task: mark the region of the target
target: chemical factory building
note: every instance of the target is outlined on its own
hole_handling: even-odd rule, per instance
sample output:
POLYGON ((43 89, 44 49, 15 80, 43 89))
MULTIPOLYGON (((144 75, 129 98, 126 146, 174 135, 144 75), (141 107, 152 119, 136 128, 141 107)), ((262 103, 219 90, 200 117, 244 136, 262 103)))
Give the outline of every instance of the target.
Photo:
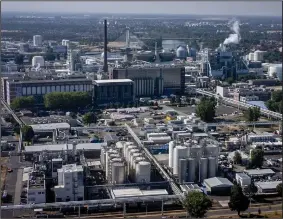
POLYGON ((224 178, 216 177, 212 177, 214 178, 205 179, 204 182, 205 187, 206 185, 206 190, 208 194, 216 194, 227 195, 230 193, 231 187, 234 185, 228 179, 224 178))
POLYGON ((102 105, 107 105, 111 103, 114 104, 119 103, 126 104, 133 103, 135 99, 134 84, 133 80, 127 79, 115 79, 111 80, 95 80, 94 82, 93 95, 93 100, 95 104, 99 106, 102 105))
POLYGON ((250 170, 245 170, 245 171, 247 174, 248 175, 251 177, 258 177, 271 176, 275 174, 275 172, 271 169, 248 169, 250 170))
POLYGON ((57 129, 62 130, 69 130, 70 128, 70 124, 66 123, 49 123, 45 124, 38 124, 30 125, 35 133, 38 132, 52 132, 57 129))
MULTIPOLYGON (((68 144, 68 149, 66 144, 56 144, 54 145, 45 145, 31 146, 25 147, 25 153, 27 154, 31 153, 32 154, 38 152, 46 151, 51 152, 59 152, 63 150, 73 150, 73 146, 72 144, 68 144)), ((76 149, 79 150, 91 151, 92 150, 101 150, 101 147, 106 143, 81 143, 76 145, 76 149)))
POLYGON ((168 195, 168 194, 167 190, 163 189, 149 190, 141 190, 138 188, 126 188, 122 189, 113 189, 111 192, 111 194, 114 199, 118 198, 133 197, 143 196, 164 195, 168 195))

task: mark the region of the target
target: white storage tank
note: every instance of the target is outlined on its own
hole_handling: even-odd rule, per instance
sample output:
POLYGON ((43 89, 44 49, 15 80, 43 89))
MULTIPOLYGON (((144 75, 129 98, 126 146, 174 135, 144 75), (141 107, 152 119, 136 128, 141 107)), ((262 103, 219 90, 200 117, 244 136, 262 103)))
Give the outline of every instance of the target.
POLYGON ((181 46, 180 45, 176 51, 176 57, 180 59, 186 59, 186 58, 188 55, 187 49, 185 47, 181 46))
POLYGON ((139 152, 139 151, 136 147, 135 149, 131 149, 129 152, 129 157, 128 164, 131 165, 131 162, 133 158, 133 154, 135 154, 139 152))
POLYGON ((216 176, 217 168, 216 170, 217 166, 216 159, 215 157, 209 157, 208 160, 208 170, 209 168, 208 174, 208 178, 211 178, 216 176))
POLYGON ((251 61, 254 61, 254 53, 249 53, 249 58, 247 58, 251 61))
POLYGON ((129 146, 126 150, 126 157, 125 158, 128 163, 130 160, 130 153, 133 149, 137 149, 137 147, 133 145, 129 146))
POLYGON ((136 157, 133 161, 133 167, 131 168, 136 169, 137 164, 142 161, 145 161, 145 158, 143 157, 136 157))
POLYGON ((188 174, 187 181, 189 182, 193 182, 195 181, 196 171, 196 162, 194 158, 188 158, 188 164, 187 162, 188 168, 187 166, 188 170, 188 174))
POLYGON ((134 145, 134 143, 132 142, 127 142, 124 144, 123 151, 123 156, 126 157, 126 151, 129 146, 134 145))
POLYGON ((141 183, 146 182, 146 183, 150 182, 151 168, 151 164, 149 162, 145 161, 139 161, 141 162, 137 163, 136 168, 136 175, 135 180, 136 178, 136 183, 141 183))
POLYGON ((116 163, 112 163, 112 178, 111 176, 112 183, 117 184, 123 184, 125 181, 125 167, 123 163, 114 162, 116 163))
POLYGON ((170 141, 169 144, 169 167, 172 168, 173 166, 174 151, 175 143, 174 141, 170 141))
POLYGON ((105 167, 106 165, 105 171, 106 169, 106 177, 108 177, 109 173, 110 161, 114 158, 118 158, 120 157, 119 154, 110 153, 110 155, 107 151, 106 154, 106 162, 105 160, 106 164, 105 167))
POLYGON ((179 163, 178 174, 179 183, 183 183, 186 182, 187 170, 187 159, 179 159, 179 163))
POLYGON ((199 171, 199 181, 202 182, 203 182, 204 179, 207 179, 208 167, 208 159, 204 157, 203 156, 200 160, 199 171))
POLYGON ((125 142, 121 141, 117 142, 115 146, 116 146, 116 149, 120 150, 124 148, 124 146, 125 142))
POLYGON ((254 52, 254 61, 263 61, 264 59, 264 53, 266 52, 262 51, 260 51, 258 50, 254 52))
POLYGON ((215 145, 206 145, 206 147, 204 147, 204 152, 207 157, 218 157, 219 155, 220 150, 219 146, 215 145))
POLYGON ((202 156, 203 152, 203 147, 202 147, 198 145, 194 145, 190 147, 188 147, 188 152, 187 150, 188 157, 196 158, 198 159, 202 156))
POLYGON ((281 75, 281 80, 282 78, 282 64, 277 64, 279 65, 271 65, 268 70, 268 73, 270 77, 274 77, 275 76, 279 78, 280 78, 279 75, 281 75))
POLYGON ((130 160, 130 165, 133 169, 134 164, 134 160, 138 157, 141 157, 143 155, 141 153, 137 152, 138 153, 133 153, 130 160))
POLYGON ((176 175, 178 174, 179 159, 184 158, 186 157, 187 153, 187 147, 181 146, 176 146, 174 149, 173 167, 173 174, 176 175))
POLYGON ((103 148, 102 147, 101 152, 100 158, 102 167, 104 167, 105 169, 105 165, 106 155, 105 148, 103 148))
POLYGON ((45 66, 44 58, 41 56, 34 56, 32 59, 32 65, 33 67, 37 67, 38 65, 38 63, 41 67, 45 66))

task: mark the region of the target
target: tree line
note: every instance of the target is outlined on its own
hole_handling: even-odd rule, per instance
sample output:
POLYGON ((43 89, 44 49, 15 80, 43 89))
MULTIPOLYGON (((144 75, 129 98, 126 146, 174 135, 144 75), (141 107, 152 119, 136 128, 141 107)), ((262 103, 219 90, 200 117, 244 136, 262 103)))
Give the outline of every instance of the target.
MULTIPOLYGON (((44 104, 45 108, 55 110, 64 110, 66 109, 71 110, 75 110, 77 109, 86 107, 86 106, 91 104, 92 100, 91 94, 88 92, 51 92, 53 93, 49 93, 44 96, 44 104)), ((13 100, 11 104, 11 108, 15 110, 26 109, 33 109, 37 103, 36 104, 35 97, 33 96, 29 96, 25 97, 18 97, 13 100)))
POLYGON ((266 105, 269 110, 276 112, 283 113, 283 94, 282 90, 280 90, 272 92, 272 96, 271 99, 266 102, 266 105))

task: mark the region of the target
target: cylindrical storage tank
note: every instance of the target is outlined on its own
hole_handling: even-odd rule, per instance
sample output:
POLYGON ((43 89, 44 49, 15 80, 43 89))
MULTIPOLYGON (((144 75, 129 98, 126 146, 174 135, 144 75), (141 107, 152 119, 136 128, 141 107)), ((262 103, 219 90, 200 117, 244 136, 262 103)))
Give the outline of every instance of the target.
POLYGON ((125 142, 121 141, 120 141, 116 143, 115 148, 119 150, 123 149, 124 147, 125 142))
POLYGON ((216 176, 216 164, 217 166, 216 162, 216 158, 214 157, 209 157, 208 160, 208 170, 209 168, 208 174, 208 178, 211 178, 216 176))
POLYGON ((137 164, 141 161, 145 161, 145 158, 143 157, 136 157, 133 162, 133 167, 131 168, 136 169, 137 164))
POLYGON ((133 168, 135 158, 143 156, 142 155, 142 154, 138 152, 137 153, 133 153, 130 160, 130 166, 133 168))
POLYGON ((135 179, 136 183, 148 183, 150 182, 151 168, 151 164, 149 162, 145 161, 140 161, 142 162, 137 163, 136 168, 136 175, 135 179))
POLYGON ((130 159, 130 151, 133 149, 137 149, 137 147, 133 145, 134 146, 129 146, 126 150, 126 157, 125 158, 128 163, 130 159))
POLYGON ((179 159, 187 157, 186 156, 187 152, 187 148, 183 146, 176 146, 174 149, 173 167, 173 174, 176 175, 178 174, 179 159))
POLYGON ((208 159, 203 157, 200 159, 199 172, 199 181, 202 182, 203 182, 203 180, 207 178, 207 174, 208 170, 207 172, 208 164, 208 159))
POLYGON ((117 184, 123 184, 125 181, 125 167, 123 163, 114 162, 116 163, 112 163, 112 175, 111 179, 112 183, 117 184))
POLYGON ((135 154, 139 152, 139 150, 137 149, 131 149, 129 152, 129 154, 128 165, 131 166, 131 163, 133 158, 133 154, 135 154))
POLYGON ((134 145, 134 143, 132 142, 126 142, 124 145, 123 150, 123 154, 125 158, 126 156, 126 151, 129 146, 134 145))
POLYGON ((174 141, 170 141, 169 144, 169 167, 172 168, 173 166, 174 151, 175 143, 174 141))
POLYGON ((196 171, 196 162, 194 158, 188 158, 187 161, 188 169, 187 173, 188 172, 187 182, 193 182, 195 181, 196 171))
POLYGON ((257 51, 254 52, 254 61, 263 61, 264 57, 264 53, 266 52, 262 51, 257 50, 257 51))
POLYGON ((187 49, 185 47, 181 46, 176 50, 176 57, 180 59, 186 59, 186 58, 188 54, 187 49))
POLYGON ((105 170, 106 168, 106 179, 108 177, 109 171, 109 167, 111 159, 115 158, 119 158, 120 157, 119 154, 113 153, 106 152, 106 162, 105 160, 106 164, 105 166, 106 166, 105 170))
POLYGON ((190 147, 189 146, 187 153, 188 153, 188 157, 197 158, 201 157, 203 153, 203 148, 197 145, 196 147, 195 145, 190 147))
POLYGON ((106 167, 105 166, 106 155, 105 148, 103 148, 102 147, 101 152, 100 158, 102 167, 106 167))
POLYGON ((248 55, 249 58, 247 58, 251 61, 254 61, 254 53, 249 53, 249 57, 248 55))
POLYGON ((274 77, 274 76, 280 78, 278 79, 282 80, 282 66, 281 64, 279 65, 271 65, 268 70, 268 72, 269 76, 274 77))
POLYGON ((179 164, 178 175, 179 183, 181 183, 186 182, 187 170, 187 160, 185 159, 179 159, 179 164))
POLYGON ((32 65, 33 67, 37 67, 38 63, 41 67, 45 65, 44 58, 41 56, 34 56, 32 59, 32 65))

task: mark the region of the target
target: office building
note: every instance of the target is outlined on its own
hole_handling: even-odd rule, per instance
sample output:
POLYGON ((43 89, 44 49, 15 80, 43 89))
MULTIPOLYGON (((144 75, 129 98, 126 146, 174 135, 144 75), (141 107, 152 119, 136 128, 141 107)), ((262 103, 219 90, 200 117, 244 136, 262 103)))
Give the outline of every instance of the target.
POLYGON ((105 105, 105 106, 111 104, 109 103, 116 104, 129 104, 134 102, 135 100, 135 96, 134 83, 132 80, 128 79, 114 79, 112 80, 96 80, 94 81, 93 94, 93 103, 96 105, 100 106, 105 105))
POLYGON ((27 96, 33 96, 40 101, 41 99, 43 102, 43 96, 48 93, 55 92, 70 92, 79 91, 86 92, 92 90, 92 80, 83 78, 85 79, 71 79, 49 80, 36 80, 24 81, 20 81, 6 80, 6 95, 7 103, 10 104, 16 97, 27 96))

